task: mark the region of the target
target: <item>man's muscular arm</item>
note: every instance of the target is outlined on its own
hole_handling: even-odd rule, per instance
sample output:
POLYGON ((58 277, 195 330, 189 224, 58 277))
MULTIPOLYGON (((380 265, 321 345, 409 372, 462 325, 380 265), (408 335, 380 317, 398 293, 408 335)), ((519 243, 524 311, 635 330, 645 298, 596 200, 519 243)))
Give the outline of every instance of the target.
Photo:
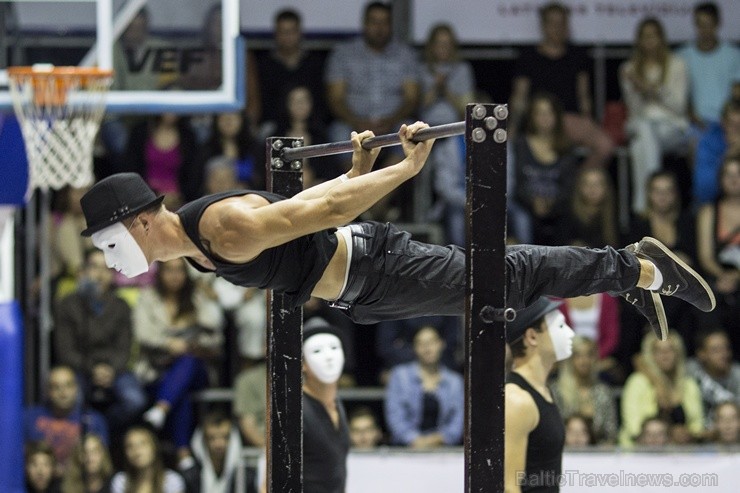
POLYGON ((532 397, 515 384, 507 384, 505 388, 505 434, 504 489, 505 493, 521 493, 521 488, 516 474, 525 474, 526 466, 526 458, 529 433, 536 427, 539 420, 538 410, 532 397))
MULTIPOLYGON (((409 126, 403 125, 399 132, 406 157, 399 163, 340 183, 332 187, 322 196, 305 200, 297 197, 258 207, 244 200, 223 200, 206 209, 200 227, 202 235, 210 242, 212 252, 225 260, 235 262, 245 262, 254 258, 265 250, 285 243, 302 236, 322 230, 347 224, 401 184, 414 176, 422 169, 433 144, 431 140, 415 143, 408 140, 420 129, 428 126, 419 122, 409 126)), ((361 150, 360 138, 352 138, 356 153, 361 150)))

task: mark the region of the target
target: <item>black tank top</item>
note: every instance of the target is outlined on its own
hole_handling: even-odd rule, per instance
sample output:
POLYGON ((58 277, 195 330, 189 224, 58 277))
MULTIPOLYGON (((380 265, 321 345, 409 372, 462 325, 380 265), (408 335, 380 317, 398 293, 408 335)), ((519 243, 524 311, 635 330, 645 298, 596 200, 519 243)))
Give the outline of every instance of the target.
MULTIPOLYGON (((274 290, 285 295, 289 308, 293 309, 307 301, 313 289, 323 274, 337 247, 337 240, 332 230, 326 230, 301 237, 284 244, 265 250, 249 262, 237 264, 225 261, 214 256, 203 244, 199 232, 199 222, 206 208, 212 204, 226 198, 251 194, 255 194, 265 198, 271 203, 284 200, 283 196, 263 191, 243 190, 215 194, 202 197, 186 204, 177 211, 186 233, 191 240, 216 267, 215 273, 232 283, 240 286, 274 290)), ((211 272, 188 257, 191 266, 202 272, 211 272)))
POLYGON ((510 372, 506 382, 516 384, 531 395, 539 411, 539 421, 537 427, 530 432, 528 439, 526 458, 526 474, 524 482, 521 486, 522 492, 559 492, 559 485, 562 469, 562 455, 565 438, 565 430, 563 421, 557 407, 554 403, 549 402, 520 375, 515 372, 510 372))

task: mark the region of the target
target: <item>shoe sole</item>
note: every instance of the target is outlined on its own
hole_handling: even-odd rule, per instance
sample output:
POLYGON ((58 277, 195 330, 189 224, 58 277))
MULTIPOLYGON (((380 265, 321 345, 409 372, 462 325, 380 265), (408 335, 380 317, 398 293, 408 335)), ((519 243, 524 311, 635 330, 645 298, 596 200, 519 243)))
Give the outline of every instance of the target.
MULTIPOLYGON (((701 311, 710 312, 716 307, 716 300, 713 292, 706 281, 693 269, 689 266, 659 241, 651 237, 646 237, 641 241, 645 241, 658 248, 666 255, 692 276, 702 287, 708 295, 711 303, 711 308, 708 310, 704 310, 697 306, 701 311)), ((662 308, 662 301, 661 303, 661 310, 662 308)), ((643 253, 642 255, 647 255, 643 253)))
POLYGON ((655 331, 655 328, 652 329, 656 332, 656 336, 662 341, 666 340, 668 336, 668 326, 667 319, 660 295, 656 292, 650 291, 650 293, 655 309, 658 320, 659 331, 655 331))

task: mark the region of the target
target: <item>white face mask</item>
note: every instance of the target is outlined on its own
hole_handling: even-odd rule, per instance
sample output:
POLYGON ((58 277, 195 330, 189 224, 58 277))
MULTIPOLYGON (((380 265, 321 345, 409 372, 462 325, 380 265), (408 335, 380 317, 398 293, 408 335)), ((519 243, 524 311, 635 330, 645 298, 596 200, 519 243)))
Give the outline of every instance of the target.
POLYGON ((561 361, 570 357, 573 351, 572 346, 572 341, 575 334, 573 330, 567 325, 564 315, 558 310, 554 310, 545 315, 545 321, 553 347, 555 355, 557 361, 561 361))
POLYGON ((92 234, 92 241, 95 247, 103 251, 107 266, 116 270, 129 278, 135 277, 148 271, 149 267, 147 260, 141 248, 128 230, 120 221, 112 225, 92 234))
POLYGON ((340 340, 336 335, 325 333, 319 333, 308 338, 303 345, 303 352, 304 360, 306 364, 319 381, 326 384, 332 384, 337 382, 342 373, 344 362, 344 354, 340 340))

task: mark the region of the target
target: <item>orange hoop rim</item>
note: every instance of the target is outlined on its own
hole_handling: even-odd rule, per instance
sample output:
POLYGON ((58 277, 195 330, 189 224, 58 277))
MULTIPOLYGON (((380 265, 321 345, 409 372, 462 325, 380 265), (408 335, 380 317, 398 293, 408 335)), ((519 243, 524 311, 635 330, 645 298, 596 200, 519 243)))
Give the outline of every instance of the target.
POLYGON ((109 69, 102 69, 95 67, 56 66, 42 68, 30 66, 19 66, 15 67, 8 67, 7 71, 9 78, 17 78, 28 77, 32 78, 61 77, 67 77, 71 78, 78 77, 107 78, 113 76, 113 71, 109 69))

